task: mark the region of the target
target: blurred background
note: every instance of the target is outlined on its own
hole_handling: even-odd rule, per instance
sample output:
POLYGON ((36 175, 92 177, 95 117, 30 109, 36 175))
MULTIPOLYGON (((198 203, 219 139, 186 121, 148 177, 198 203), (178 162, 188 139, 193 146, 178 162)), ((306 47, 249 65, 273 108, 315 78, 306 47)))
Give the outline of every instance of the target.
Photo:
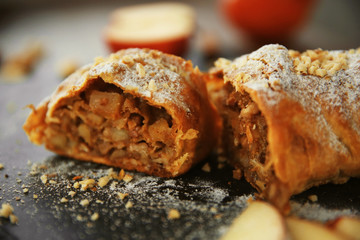
MULTIPOLYGON (((219 57, 233 58, 251 51, 266 43, 281 43, 290 48, 300 50, 319 48, 326 49, 347 49, 360 47, 360 0, 260 0, 184 0, 175 2, 188 4, 195 11, 194 29, 189 39, 188 47, 180 54, 187 59, 190 59, 204 71, 208 70, 214 60, 219 57)), ((104 32, 110 22, 110 17, 115 9, 142 3, 150 4, 155 1, 79 0, 75 1, 17 0, 1 0, 0 5, 0 59, 3 65, 10 61, 17 63, 25 51, 27 55, 27 59, 21 59, 20 63, 27 66, 23 69, 15 71, 15 75, 24 75, 21 79, 13 82, 36 81, 46 81, 48 88, 42 83, 44 90, 48 92, 39 96, 43 97, 70 73, 80 66, 92 62, 95 57, 108 55, 112 50, 107 41, 104 32)), ((0 89, 1 93, 10 86, 1 82, 12 82, 5 79, 8 75, 0 74, 0 89)), ((10 66, 10 75, 14 73, 14 67, 10 66)))

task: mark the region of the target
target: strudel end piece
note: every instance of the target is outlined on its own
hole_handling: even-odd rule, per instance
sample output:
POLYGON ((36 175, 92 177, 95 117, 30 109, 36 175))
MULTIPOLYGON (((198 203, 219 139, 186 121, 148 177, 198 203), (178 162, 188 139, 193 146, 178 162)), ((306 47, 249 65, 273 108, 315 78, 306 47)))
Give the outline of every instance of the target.
POLYGON ((218 108, 224 120, 224 143, 233 165, 243 170, 245 178, 260 192, 260 196, 267 199, 283 210, 287 208, 290 196, 301 192, 310 187, 329 182, 344 183, 351 177, 360 176, 360 50, 338 51, 310 50, 303 53, 286 49, 279 45, 267 45, 254 52, 231 61, 224 59, 217 60, 212 77, 223 78, 225 84, 222 91, 222 101, 217 101, 218 108))
POLYGON ((216 143, 217 139, 219 119, 213 106, 209 101, 203 79, 203 75, 197 68, 193 69, 191 62, 175 56, 162 53, 154 50, 140 49, 126 49, 118 52, 105 59, 98 58, 94 64, 83 67, 67 78, 48 99, 44 100, 38 107, 33 109, 25 124, 24 129, 33 143, 38 144, 45 144, 46 148, 59 154, 82 160, 95 162, 164 177, 171 177, 179 175, 187 171, 192 166, 204 158, 212 149, 216 143))

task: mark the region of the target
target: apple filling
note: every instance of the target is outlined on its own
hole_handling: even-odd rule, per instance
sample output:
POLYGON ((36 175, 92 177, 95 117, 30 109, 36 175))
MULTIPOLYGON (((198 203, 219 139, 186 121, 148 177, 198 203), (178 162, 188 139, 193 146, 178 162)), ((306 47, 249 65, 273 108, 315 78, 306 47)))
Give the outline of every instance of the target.
POLYGON ((152 106, 142 99, 124 92, 120 89, 113 85, 105 83, 100 79, 95 81, 84 91, 80 95, 69 98, 62 102, 60 107, 55 110, 48 128, 44 132, 47 142, 49 148, 57 150, 71 156, 75 154, 81 155, 81 152, 85 152, 87 156, 98 157, 104 157, 117 165, 116 162, 126 159, 132 159, 144 166, 154 163, 161 164, 167 164, 167 160, 172 159, 176 156, 174 138, 176 131, 172 125, 172 119, 165 109, 152 106))
POLYGON ((257 177, 260 175, 263 176, 265 175, 267 156, 267 127, 266 122, 257 105, 250 97, 248 93, 244 92, 237 92, 230 83, 225 84, 226 97, 222 107, 222 113, 224 117, 224 128, 225 140, 224 144, 234 166, 245 170, 245 177, 252 179, 251 183, 255 181, 258 188, 263 188, 264 183, 260 183, 258 179, 265 179, 257 177))

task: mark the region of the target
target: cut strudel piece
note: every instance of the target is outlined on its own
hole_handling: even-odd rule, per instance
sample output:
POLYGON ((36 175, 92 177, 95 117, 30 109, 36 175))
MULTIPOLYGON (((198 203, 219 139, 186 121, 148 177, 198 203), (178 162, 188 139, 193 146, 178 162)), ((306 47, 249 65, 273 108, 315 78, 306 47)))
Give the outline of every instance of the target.
POLYGON ((360 50, 336 51, 311 50, 301 53, 287 49, 279 45, 267 45, 250 54, 238 58, 233 61, 219 59, 215 64, 212 77, 223 78, 225 84, 222 91, 222 101, 216 101, 224 122, 224 143, 233 165, 243 170, 245 178, 260 192, 260 196, 269 200, 281 209, 286 210, 290 196, 301 192, 312 186, 329 182, 344 183, 351 177, 360 176, 360 50))
POLYGON ((24 129, 33 143, 38 144, 45 144, 46 148, 59 154, 82 160, 95 162, 164 177, 171 177, 179 175, 185 172, 207 155, 215 145, 217 140, 219 118, 213 106, 208 99, 203 75, 197 68, 193 69, 191 62, 175 56, 162 53, 158 51, 143 49, 126 49, 118 52, 105 59, 100 58, 96 60, 95 64, 83 67, 67 78, 48 99, 44 100, 30 115, 24 125, 24 129))

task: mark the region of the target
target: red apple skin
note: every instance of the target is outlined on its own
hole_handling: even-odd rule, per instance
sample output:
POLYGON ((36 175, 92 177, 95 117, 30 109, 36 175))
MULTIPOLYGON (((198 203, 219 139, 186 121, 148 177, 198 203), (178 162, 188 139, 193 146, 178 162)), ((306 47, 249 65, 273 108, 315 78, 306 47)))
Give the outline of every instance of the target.
POLYGON ((181 38, 162 40, 164 41, 148 42, 125 42, 120 40, 110 39, 105 37, 105 40, 107 45, 112 52, 114 52, 118 51, 122 49, 131 48, 146 48, 158 50, 163 52, 180 56, 183 56, 187 51, 189 46, 190 36, 186 36, 181 38))
POLYGON ((218 0, 220 10, 225 17, 237 28, 247 33, 250 37, 254 39, 275 40, 285 38, 290 35, 302 25, 308 16, 316 0, 218 0))

